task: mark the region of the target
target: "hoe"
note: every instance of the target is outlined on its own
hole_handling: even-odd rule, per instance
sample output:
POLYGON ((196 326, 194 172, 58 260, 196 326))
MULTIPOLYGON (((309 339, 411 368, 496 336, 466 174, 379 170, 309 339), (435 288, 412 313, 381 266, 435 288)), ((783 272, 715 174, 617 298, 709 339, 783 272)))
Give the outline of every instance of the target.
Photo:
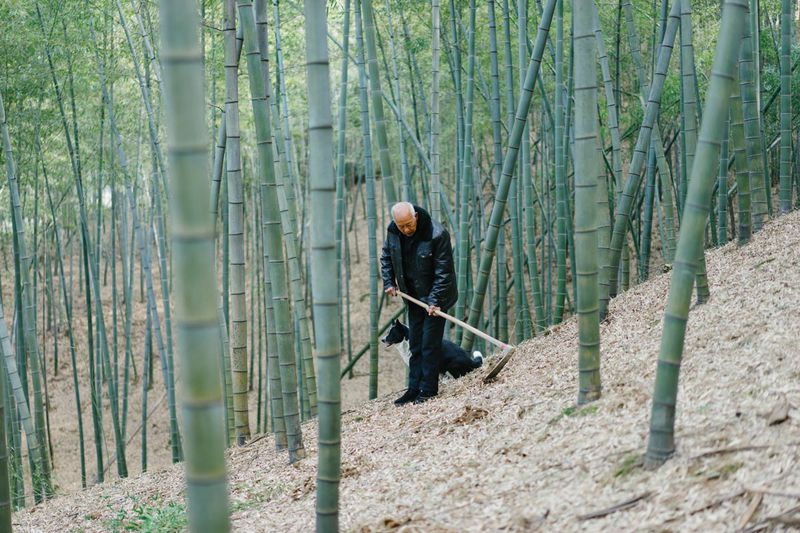
MULTIPOLYGON (((501 351, 499 355, 499 359, 491 366, 487 375, 483 378, 483 382, 487 383, 494 380, 499 373, 508 362, 515 351, 517 347, 502 342, 496 339, 472 326, 442 311, 436 311, 435 314, 471 332, 475 335, 498 347, 501 351)), ((402 292, 397 289, 397 293, 403 298, 427 310, 429 306, 423 302, 402 292)))

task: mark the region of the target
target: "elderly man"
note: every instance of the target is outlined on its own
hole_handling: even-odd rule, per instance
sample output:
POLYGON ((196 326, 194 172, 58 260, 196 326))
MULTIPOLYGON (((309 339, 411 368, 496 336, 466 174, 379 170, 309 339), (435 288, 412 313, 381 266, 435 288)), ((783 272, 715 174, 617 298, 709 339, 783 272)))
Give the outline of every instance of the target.
POLYGON ((381 266, 384 289, 387 294, 394 296, 398 289, 428 304, 428 311, 408 302, 410 363, 409 368, 408 388, 402 396, 395 401, 396 406, 411 402, 421 403, 437 395, 442 342, 445 320, 435 314, 435 310, 446 310, 457 301, 456 278, 449 233, 424 210, 407 202, 399 202, 392 207, 392 220, 387 229, 387 235, 382 251, 381 266))

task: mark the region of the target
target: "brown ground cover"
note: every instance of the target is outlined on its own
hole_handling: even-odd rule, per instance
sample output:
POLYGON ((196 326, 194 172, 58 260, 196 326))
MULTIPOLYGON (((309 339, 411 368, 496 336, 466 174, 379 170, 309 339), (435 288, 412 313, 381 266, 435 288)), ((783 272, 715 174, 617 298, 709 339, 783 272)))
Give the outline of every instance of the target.
MULTIPOLYGON (((390 395, 347 409, 343 415, 343 477, 341 487, 341 525, 347 531, 726 531, 759 524, 782 531, 797 523, 796 509, 800 499, 800 366, 797 362, 800 311, 800 212, 771 223, 744 249, 730 244, 706 255, 712 300, 692 310, 688 326, 677 419, 677 454, 657 472, 644 471, 636 464, 646 444, 652 387, 669 276, 664 274, 614 299, 608 320, 601 325, 603 397, 596 403, 576 409, 577 365, 577 330, 574 318, 544 336, 525 342, 495 383, 482 385, 480 371, 444 386, 438 399, 419 406, 393 407, 390 395)), ((309 531, 313 529, 316 450, 316 421, 303 424, 309 457, 296 466, 288 466, 285 452, 276 453, 270 436, 229 452, 230 487, 234 505, 233 524, 236 531, 309 531)), ((182 469, 178 464, 55 500, 15 515, 14 526, 20 531, 109 530, 114 517, 144 502, 159 507, 182 501, 182 469)), ((395 379, 382 387, 383 392, 403 385, 395 379)))

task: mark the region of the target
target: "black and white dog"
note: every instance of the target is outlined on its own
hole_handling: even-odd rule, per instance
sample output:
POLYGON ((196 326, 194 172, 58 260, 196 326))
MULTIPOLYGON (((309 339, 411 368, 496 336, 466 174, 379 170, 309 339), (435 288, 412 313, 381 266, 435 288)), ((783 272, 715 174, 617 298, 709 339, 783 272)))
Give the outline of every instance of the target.
MULTIPOLYGON (((448 375, 452 378, 459 378, 479 367, 483 364, 483 355, 478 351, 474 351, 472 357, 458 345, 443 338, 442 345, 442 365, 440 369, 440 375, 448 375)), ((397 319, 381 341, 387 348, 393 346, 399 353, 408 367, 411 356, 409 345, 409 328, 397 319)))

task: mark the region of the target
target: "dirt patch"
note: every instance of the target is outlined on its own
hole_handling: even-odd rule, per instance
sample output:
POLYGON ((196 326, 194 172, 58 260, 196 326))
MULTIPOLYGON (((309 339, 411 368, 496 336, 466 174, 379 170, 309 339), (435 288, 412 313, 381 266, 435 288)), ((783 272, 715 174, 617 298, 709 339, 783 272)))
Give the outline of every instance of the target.
POLYGON ((485 418, 489 413, 487 410, 479 407, 475 407, 468 405, 464 407, 464 412, 457 417, 452 423, 459 424, 470 424, 478 420, 485 418))

